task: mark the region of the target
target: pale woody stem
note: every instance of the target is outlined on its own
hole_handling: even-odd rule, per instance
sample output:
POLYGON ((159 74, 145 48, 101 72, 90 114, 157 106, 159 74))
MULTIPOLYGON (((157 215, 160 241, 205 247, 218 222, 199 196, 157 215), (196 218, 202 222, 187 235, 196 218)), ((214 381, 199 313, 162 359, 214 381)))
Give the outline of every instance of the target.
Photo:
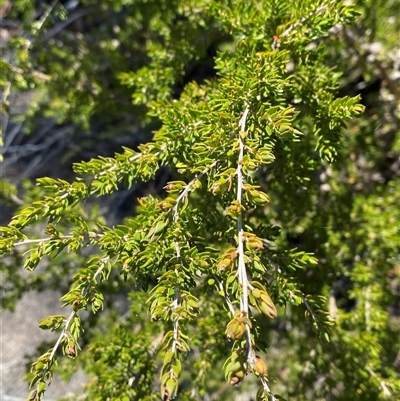
MULTIPOLYGON (((241 310, 248 315, 248 282, 244 258, 243 230, 242 213, 240 212, 237 223, 238 233, 238 271, 239 281, 242 287, 241 310)), ((249 111, 249 106, 248 104, 240 120, 239 125, 240 132, 238 137, 239 145, 239 153, 237 171, 237 200, 241 208, 242 201, 243 183, 242 165, 244 153, 244 145, 241 133, 246 131, 246 123, 249 111)))
MULTIPOLYGON (((77 314, 77 311, 72 311, 69 316, 65 321, 63 329, 56 342, 49 357, 49 365, 53 360, 58 349, 64 336, 66 336, 71 323, 77 314)), ((106 257, 101 260, 101 264, 94 275, 94 279, 96 279, 100 273, 101 273, 109 259, 109 257, 106 257)), ((89 290, 91 284, 87 285, 82 292, 84 296, 89 290)), ((50 368, 44 370, 42 376, 42 381, 46 374, 50 369, 50 368)))
MULTIPOLYGON (((210 166, 206 168, 198 174, 187 184, 185 188, 178 197, 175 205, 172 210, 173 210, 173 220, 175 224, 178 221, 179 215, 178 211, 180 202, 186 197, 187 197, 190 191, 196 180, 207 174, 209 170, 215 166, 219 162, 216 159, 210 166)), ((178 339, 179 337, 179 320, 176 316, 173 323, 173 331, 174 333, 172 347, 172 351, 175 352, 177 347, 179 343, 178 339)), ((174 297, 173 308, 176 309, 179 304, 180 292, 178 286, 175 286, 175 292, 174 297)), ((179 243, 175 238, 174 243, 176 256, 179 262, 180 261, 181 255, 179 243)), ((179 271, 176 268, 175 272, 178 277, 179 271)))
MULTIPOLYGON (((237 220, 238 238, 238 277, 242 292, 240 303, 241 310, 247 318, 249 316, 248 297, 248 289, 249 285, 245 263, 243 237, 243 228, 242 213, 241 210, 237 220)), ((237 175, 237 196, 236 200, 241 208, 242 203, 243 183, 242 167, 244 152, 244 144, 242 136, 245 131, 246 133, 246 123, 250 108, 250 104, 247 104, 246 108, 239 122, 239 136, 238 134, 239 149, 238 164, 236 173, 237 175)), ((251 338, 250 326, 246 323, 246 359, 250 366, 254 367, 255 359, 254 352, 252 347, 251 338)))

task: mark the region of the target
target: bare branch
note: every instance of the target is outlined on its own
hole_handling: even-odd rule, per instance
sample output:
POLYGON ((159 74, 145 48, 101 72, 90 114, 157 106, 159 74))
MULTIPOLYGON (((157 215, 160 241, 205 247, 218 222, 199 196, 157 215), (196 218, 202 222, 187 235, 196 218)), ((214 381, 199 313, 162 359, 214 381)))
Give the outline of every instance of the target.
POLYGON ((348 44, 348 45, 352 47, 360 57, 366 59, 370 62, 375 66, 380 77, 384 81, 385 81, 388 87, 397 100, 400 98, 400 91, 399 86, 395 79, 392 78, 389 72, 382 62, 379 59, 377 52, 377 47, 372 44, 363 43, 362 38, 357 36, 356 33, 342 26, 342 31, 344 38, 348 44))
MULTIPOLYGON (((45 22, 51 13, 58 2, 58 0, 53 0, 53 1, 36 24, 35 28, 36 32, 39 32, 43 26, 45 22)), ((8 81, 6 84, 2 94, 2 103, 5 104, 11 92, 11 81, 8 81)), ((31 48, 35 38, 27 38, 26 50, 29 50, 31 48)), ((7 125, 8 124, 5 124, 4 130, 4 132, 7 125)))
POLYGON ((90 10, 86 9, 80 9, 69 15, 68 19, 62 21, 53 27, 47 30, 47 31, 41 38, 42 41, 46 41, 53 37, 63 30, 69 25, 80 18, 90 13, 90 10))

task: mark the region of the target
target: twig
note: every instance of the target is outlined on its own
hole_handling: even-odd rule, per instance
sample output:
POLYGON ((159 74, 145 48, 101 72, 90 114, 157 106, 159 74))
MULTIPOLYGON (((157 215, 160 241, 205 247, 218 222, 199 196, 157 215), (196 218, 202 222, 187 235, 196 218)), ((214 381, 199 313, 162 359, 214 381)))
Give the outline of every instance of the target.
POLYGON ((215 160, 210 166, 206 168, 195 176, 185 187, 185 188, 181 193, 176 200, 176 203, 173 208, 174 217, 174 221, 175 223, 178 217, 178 210, 179 204, 182 200, 184 198, 187 196, 191 188, 198 179, 200 179, 206 174, 215 166, 216 166, 219 161, 220 160, 215 160))
MULTIPOLYGON (((74 317, 78 315, 76 311, 72 311, 65 323, 62 331, 51 353, 49 358, 49 362, 51 362, 61 342, 63 337, 67 335, 66 334, 71 323, 74 317)), ((102 259, 101 258, 101 263, 99 267, 93 277, 94 281, 97 277, 102 271, 109 260, 111 258, 107 257, 102 259)), ((86 286, 82 292, 82 295, 85 296, 89 291, 92 285, 91 283, 86 286)), ((44 375, 43 373, 42 378, 43 380, 44 375)))
POLYGON ((20 205, 20 206, 24 204, 24 201, 17 196, 18 195, 12 194, 10 196, 10 200, 12 200, 15 204, 20 205))
POLYGON ((44 13, 38 22, 37 27, 37 31, 41 30, 42 27, 45 22, 51 13, 58 2, 58 0, 53 0, 53 1, 44 13))
MULTIPOLYGON (((44 13, 37 23, 35 28, 36 32, 39 32, 43 26, 45 22, 51 13, 58 2, 58 0, 53 0, 53 1, 44 13)), ((8 81, 5 86, 2 96, 2 103, 5 104, 11 92, 11 81, 8 81)), ((27 50, 27 51, 31 48, 34 41, 34 38, 29 38, 28 36, 25 50, 27 50)), ((6 130, 6 125, 4 128, 4 133, 6 130)), ((13 59, 11 55, 10 60, 13 59)))
MULTIPOLYGON (((388 397, 392 395, 391 391, 390 390, 386 384, 383 380, 380 380, 379 385, 380 383, 380 387, 381 387, 384 394, 384 395, 388 397)), ((366 367, 367 371, 373 376, 378 378, 379 379, 378 375, 368 366, 366 367)))
MULTIPOLYGON (((77 312, 73 310, 65 322, 63 329, 53 348, 49 358, 49 364, 53 359, 58 348, 63 338, 66 334, 72 321, 77 314, 77 312)), ((43 379, 48 370, 45 370, 42 375, 42 379, 43 379)))
MULTIPOLYGON (((379 59, 377 53, 372 44, 363 43, 362 38, 358 37, 357 34, 350 30, 343 27, 342 30, 343 36, 348 45, 352 47, 356 52, 359 57, 372 61, 372 64, 375 65, 382 80, 386 82, 388 87, 397 100, 399 99, 400 95, 400 91, 399 86, 396 82, 391 76, 383 64, 379 59)), ((370 64, 364 60, 366 65, 370 64)))
MULTIPOLYGON (((237 220, 238 240, 238 247, 237 251, 238 255, 238 274, 239 282, 242 292, 240 302, 241 311, 247 318, 249 317, 248 294, 248 289, 252 290, 253 288, 248 279, 245 262, 245 257, 243 239, 243 229, 242 212, 241 209, 237 220)), ((241 208, 242 203, 243 181, 242 167, 244 152, 244 144, 242 135, 246 130, 246 125, 248 116, 250 109, 250 104, 247 104, 239 123, 239 136, 238 134, 239 150, 238 163, 236 171, 237 179, 237 195, 236 200, 241 208)), ((256 361, 255 353, 252 345, 250 325, 246 321, 246 331, 245 335, 246 341, 246 360, 249 366, 253 369, 256 361)), ((272 393, 264 377, 260 377, 264 390, 272 400, 270 401, 276 401, 275 397, 272 393)))
MULTIPOLYGON (((43 128, 39 129, 33 138, 33 143, 28 143, 25 145, 21 145, 21 140, 23 136, 22 130, 23 123, 16 124, 14 129, 7 133, 7 137, 4 144, 3 149, 0 150, 2 154, 7 155, 5 154, 9 153, 9 149, 15 147, 16 151, 15 153, 19 155, 25 156, 30 153, 30 146, 37 146, 36 144, 40 142, 43 137, 45 137, 56 124, 56 121, 51 120, 45 124, 43 128)), ((57 134, 55 135, 47 135, 47 138, 50 137, 53 139, 47 139, 45 143, 47 143, 47 148, 44 149, 50 148, 54 141, 58 141, 61 137, 57 134), (52 138, 55 137, 56 139, 52 138)), ((11 165, 13 161, 12 162, 4 163, 5 167, 11 165)), ((62 130, 63 134, 66 130, 62 130)), ((8 160, 10 157, 8 155, 8 160)))
POLYGON ((305 296, 303 295, 301 295, 302 300, 307 309, 315 323, 317 323, 317 319, 316 316, 308 302, 305 296))
MULTIPOLYGON (((243 240, 243 229, 242 212, 240 211, 237 221, 238 243, 238 276, 239 282, 242 292, 240 302, 240 308, 245 317, 249 317, 248 296, 248 285, 249 285, 245 263, 244 247, 243 240)), ((236 200, 241 208, 242 203, 243 181, 242 167, 244 152, 244 143, 242 137, 242 133, 246 131, 246 126, 247 118, 250 110, 250 106, 248 103, 244 112, 239 122, 239 129, 240 129, 238 137, 239 147, 238 163, 236 171, 237 179, 237 195, 236 200)), ((246 322, 246 359, 250 366, 253 367, 255 362, 255 357, 251 341, 251 333, 249 324, 246 322)))
POLYGON ((328 9, 328 7, 334 4, 334 1, 332 1, 327 5, 325 5, 321 6, 312 12, 309 16, 300 18, 300 19, 286 29, 279 37, 275 37, 271 46, 273 50, 275 50, 279 48, 280 44, 280 39, 288 37, 297 27, 303 24, 309 20, 309 19, 318 14, 328 9))
POLYGON ((16 20, 10 20, 1 18, 0 21, 0 28, 11 29, 16 29, 18 30, 21 26, 21 22, 16 20))
MULTIPOLYGON (((47 81, 51 80, 51 76, 43 73, 39 71, 31 71, 30 74, 34 77, 43 81, 47 81)), ((16 73, 21 74, 25 74, 25 72, 20 68, 15 66, 11 66, 11 70, 16 73)))
MULTIPOLYGON (((187 197, 191 189, 195 182, 203 176, 208 173, 208 171, 216 165, 219 161, 214 161, 211 165, 198 174, 186 185, 184 189, 178 197, 176 203, 172 209, 173 215, 173 222, 177 223, 179 216, 179 206, 182 200, 187 197)), ((179 318, 175 316, 173 326, 173 337, 172 352, 176 352, 176 346, 178 345, 179 331, 179 318)), ((175 309, 179 306, 180 302, 180 291, 178 286, 176 284, 175 289, 173 307, 175 309)), ((181 257, 181 253, 179 244, 178 240, 174 237, 174 245, 177 259, 179 263, 181 257)), ((178 277, 179 273, 176 268, 175 273, 178 277)))
MULTIPOLYGON (((244 258, 243 229, 242 214, 240 211, 237 222, 238 238, 238 274, 240 283, 242 287, 243 293, 240 304, 241 310, 248 314, 247 276, 244 258)), ((244 153, 244 144, 241 135, 246 129, 246 123, 249 111, 249 105, 247 105, 245 111, 242 116, 239 123, 240 132, 238 136, 239 146, 238 166, 236 170, 237 180, 237 195, 236 199, 241 207, 242 202, 243 182, 242 165, 244 153)))
POLYGON ((70 235, 65 235, 67 236, 52 237, 37 239, 29 239, 17 242, 14 243, 14 246, 18 246, 31 244, 38 243, 43 243, 47 241, 52 240, 67 239, 74 238, 74 236, 70 235))
POLYGON ((49 40, 51 38, 56 35, 65 28, 76 20, 90 13, 90 10, 86 9, 82 9, 74 12, 73 14, 69 15, 68 19, 65 20, 56 25, 50 29, 43 35, 42 40, 45 41, 49 40))
MULTIPOLYGON (((111 172, 112 172, 118 169, 119 167, 119 165, 117 164, 113 164, 110 168, 106 170, 104 169, 99 173, 94 175, 94 180, 98 179, 100 176, 104 176, 111 172)), ((143 153, 139 153, 132 156, 129 159, 130 162, 133 162, 139 159, 143 156, 143 153)), ((158 152, 154 154, 156 156, 160 153, 158 152)))
POLYGON ((232 316, 233 318, 235 314, 235 310, 232 303, 229 298, 225 290, 221 281, 215 276, 214 277, 214 278, 217 282, 220 289, 222 291, 229 310, 232 316))
POLYGON ((294 29, 295 29, 300 25, 304 24, 306 22, 311 18, 316 15, 328 9, 329 6, 334 4, 333 0, 327 5, 321 6, 314 11, 308 16, 307 17, 303 17, 293 24, 280 35, 280 36, 284 38, 290 35, 294 29))
MULTIPOLYGON (((43 382, 46 375, 50 370, 52 362, 59 347, 64 337, 66 336, 70 325, 73 320, 78 314, 76 311, 72 311, 71 313, 65 322, 64 326, 56 342, 48 359, 47 364, 48 367, 43 370, 41 377, 38 381, 38 384, 41 380, 43 382)), ((93 277, 94 281, 102 271, 110 258, 106 257, 101 259, 101 263, 99 267, 93 277)), ((93 283, 90 283, 83 289, 82 294, 84 297, 88 293, 93 283)))
MULTIPOLYGON (((62 235, 64 236, 59 236, 43 238, 35 239, 28 239, 17 242, 16 242, 12 245, 16 246, 27 245, 37 243, 43 243, 50 240, 61 240, 74 238, 74 236, 72 235, 62 235)), ((100 238, 105 234, 98 233, 92 234, 94 233, 90 233, 88 238, 100 238)))
POLYGON ((366 331, 369 332, 371 331, 370 322, 370 312, 371 308, 370 297, 371 291, 369 285, 366 290, 365 297, 365 317, 366 327, 366 331))
POLYGON ((261 377, 261 381, 263 386, 264 392, 267 393, 271 400, 272 401, 278 401, 277 399, 271 391, 265 378, 263 377, 261 377))

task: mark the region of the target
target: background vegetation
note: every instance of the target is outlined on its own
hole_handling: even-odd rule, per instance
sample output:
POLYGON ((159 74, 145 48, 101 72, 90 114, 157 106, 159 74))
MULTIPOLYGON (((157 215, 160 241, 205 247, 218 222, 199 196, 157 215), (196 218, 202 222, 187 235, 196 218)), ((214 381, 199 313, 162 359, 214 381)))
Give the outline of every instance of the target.
POLYGON ((176 397, 180 400, 277 399, 300 400, 382 400, 399 398, 400 240, 399 22, 400 4, 394 0, 326 1, 103 0, 55 1, 4 0, 0 2, 2 46, 1 70, 3 147, 1 261, 2 308, 13 309, 25 291, 52 288, 61 291, 65 315, 44 317, 39 326, 59 333, 58 341, 39 351, 27 376, 32 386, 28 399, 41 400, 54 372, 67 380, 81 367, 89 378, 81 400, 156 400, 176 397))

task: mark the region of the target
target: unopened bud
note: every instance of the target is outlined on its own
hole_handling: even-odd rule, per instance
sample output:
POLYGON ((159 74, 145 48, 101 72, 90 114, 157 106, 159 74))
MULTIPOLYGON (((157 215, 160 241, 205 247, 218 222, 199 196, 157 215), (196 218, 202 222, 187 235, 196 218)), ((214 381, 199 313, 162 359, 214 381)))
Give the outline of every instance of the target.
POLYGON ((266 375, 267 371, 267 367, 263 360, 259 357, 257 357, 254 365, 254 369, 259 375, 263 377, 266 375))
POLYGON ((265 314, 269 317, 272 318, 276 318, 277 316, 277 311, 275 306, 272 300, 267 292, 263 291, 262 290, 260 297, 260 301, 258 304, 258 306, 261 312, 265 314))
POLYGON ((74 346, 70 345, 68 347, 68 355, 72 357, 74 357, 76 355, 76 351, 74 346))
POLYGON ((226 330, 226 335, 230 338, 234 340, 236 340, 240 338, 245 334, 246 330, 245 318, 233 318, 228 324, 226 330))
POLYGON ((240 383, 243 379, 245 375, 245 371, 243 366, 241 366, 241 368, 235 372, 231 374, 230 379, 230 385, 234 386, 240 383))
POLYGON ((162 392, 163 400, 170 400, 175 394, 177 390, 177 383, 176 379, 172 378, 168 378, 166 382, 162 389, 162 392))
POLYGON ((219 272, 223 272, 227 270, 231 264, 233 260, 228 257, 223 259, 218 263, 217 268, 219 272))

